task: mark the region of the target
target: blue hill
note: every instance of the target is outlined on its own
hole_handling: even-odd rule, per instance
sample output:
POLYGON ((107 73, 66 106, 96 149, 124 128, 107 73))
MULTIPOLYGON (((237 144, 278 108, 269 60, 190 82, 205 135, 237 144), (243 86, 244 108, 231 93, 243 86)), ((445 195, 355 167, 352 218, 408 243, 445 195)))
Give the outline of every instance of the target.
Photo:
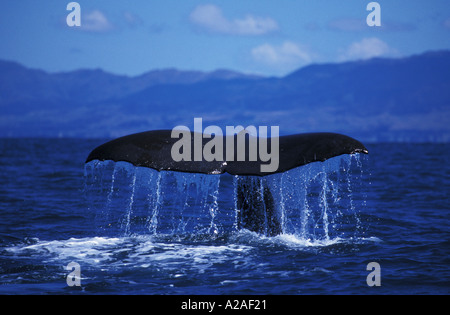
POLYGON ((342 132, 363 140, 384 141, 450 141, 450 51, 436 51, 398 59, 374 59, 332 64, 315 64, 300 69, 284 77, 261 77, 225 70, 221 70, 209 73, 171 69, 151 71, 136 77, 130 77, 111 74, 98 69, 76 71, 64 73, 52 73, 26 68, 14 62, 0 61, 0 137, 25 137, 30 136, 113 137, 139 131, 162 128, 170 129, 180 124, 192 127, 194 117, 203 117, 204 124, 231 125, 279 125, 281 133, 320 131, 342 132))

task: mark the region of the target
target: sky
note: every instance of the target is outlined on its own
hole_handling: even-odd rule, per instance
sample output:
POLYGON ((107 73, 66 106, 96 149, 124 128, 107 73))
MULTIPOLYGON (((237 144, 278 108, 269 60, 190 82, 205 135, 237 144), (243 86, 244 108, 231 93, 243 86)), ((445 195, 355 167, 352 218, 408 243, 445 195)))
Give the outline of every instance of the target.
POLYGON ((73 11, 67 10, 68 0, 2 0, 0 14, 0 59, 18 62, 28 67, 42 69, 49 72, 65 72, 83 68, 98 69, 120 75, 136 76, 151 70, 170 68, 185 70, 211 71, 225 69, 269 76, 283 76, 304 66, 317 63, 331 63, 379 57, 402 57, 434 50, 450 49, 450 0, 378 0, 381 26, 368 26, 367 17, 373 10, 367 10, 369 0, 230 0, 226 1, 204 0, 135 0, 131 1, 85 0, 76 1, 80 7, 81 26, 68 26, 66 17, 73 11))

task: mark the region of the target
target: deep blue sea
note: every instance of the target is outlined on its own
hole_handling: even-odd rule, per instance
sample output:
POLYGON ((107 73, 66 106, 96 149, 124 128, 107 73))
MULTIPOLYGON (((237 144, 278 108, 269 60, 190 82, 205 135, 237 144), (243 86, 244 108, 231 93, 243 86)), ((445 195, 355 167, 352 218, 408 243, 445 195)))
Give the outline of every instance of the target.
POLYGON ((90 151, 105 141, 80 139, 0 139, 0 294, 86 294, 249 295, 348 294, 450 294, 450 144, 365 144, 371 154, 367 156, 343 156, 297 168, 288 172, 264 177, 264 184, 271 189, 282 225, 283 234, 271 237, 238 228, 235 194, 237 177, 229 175, 207 175, 164 172, 135 167, 123 162, 84 162, 90 151), (79 285, 70 286, 67 280, 74 269, 66 267, 72 262, 78 265, 80 273, 79 285), (380 268, 368 268, 374 261, 380 268))

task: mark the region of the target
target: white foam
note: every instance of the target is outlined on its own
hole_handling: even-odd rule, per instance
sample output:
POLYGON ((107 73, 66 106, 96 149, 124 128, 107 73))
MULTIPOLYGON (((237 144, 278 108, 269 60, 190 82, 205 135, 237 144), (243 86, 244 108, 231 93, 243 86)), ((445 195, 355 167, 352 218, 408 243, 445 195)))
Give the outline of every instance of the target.
MULTIPOLYGON (((239 255, 244 255, 252 246, 229 244, 222 245, 194 244, 189 245, 175 242, 160 242, 151 237, 140 236, 138 237, 108 238, 104 237, 72 238, 65 240, 39 241, 32 245, 17 246, 6 248, 8 252, 18 256, 38 256, 46 263, 66 265, 70 260, 85 265, 97 266, 101 268, 121 267, 126 266, 130 268, 148 268, 152 267, 161 269, 174 271, 178 269, 180 265, 188 265, 202 273, 213 264, 229 260, 239 255)), ((178 270, 176 274, 183 275, 178 270)))
POLYGON ((276 237, 275 235, 274 240, 286 245, 291 246, 314 247, 323 247, 332 245, 340 243, 342 243, 344 240, 338 237, 337 238, 329 239, 317 239, 313 240, 308 238, 309 239, 300 238, 296 235, 290 234, 282 234, 277 236, 276 237))
POLYGON ((109 259, 113 252, 111 249, 116 248, 124 242, 119 238, 92 237, 93 238, 71 238, 67 240, 39 241, 35 244, 22 246, 17 246, 6 248, 6 250, 20 256, 38 254, 47 262, 57 260, 81 260, 87 263, 95 264, 109 259))

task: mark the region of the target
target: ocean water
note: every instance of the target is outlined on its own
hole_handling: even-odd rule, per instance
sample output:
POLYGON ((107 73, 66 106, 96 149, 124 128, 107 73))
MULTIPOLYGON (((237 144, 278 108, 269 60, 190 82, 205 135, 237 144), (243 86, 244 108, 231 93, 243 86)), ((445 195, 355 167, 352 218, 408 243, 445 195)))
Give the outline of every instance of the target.
POLYGON ((450 294, 450 197, 450 144, 367 144, 369 156, 343 156, 297 168, 286 173, 264 177, 259 185, 270 188, 282 228, 282 234, 275 236, 240 229, 235 195, 237 184, 242 178, 229 175, 209 175, 162 172, 136 167, 124 162, 84 162, 89 152, 104 141, 80 139, 0 139, 0 294, 107 294, 228 295, 367 294, 450 294), (67 281, 79 270, 78 283, 67 281), (379 269, 367 268, 371 262, 378 263, 379 269))

